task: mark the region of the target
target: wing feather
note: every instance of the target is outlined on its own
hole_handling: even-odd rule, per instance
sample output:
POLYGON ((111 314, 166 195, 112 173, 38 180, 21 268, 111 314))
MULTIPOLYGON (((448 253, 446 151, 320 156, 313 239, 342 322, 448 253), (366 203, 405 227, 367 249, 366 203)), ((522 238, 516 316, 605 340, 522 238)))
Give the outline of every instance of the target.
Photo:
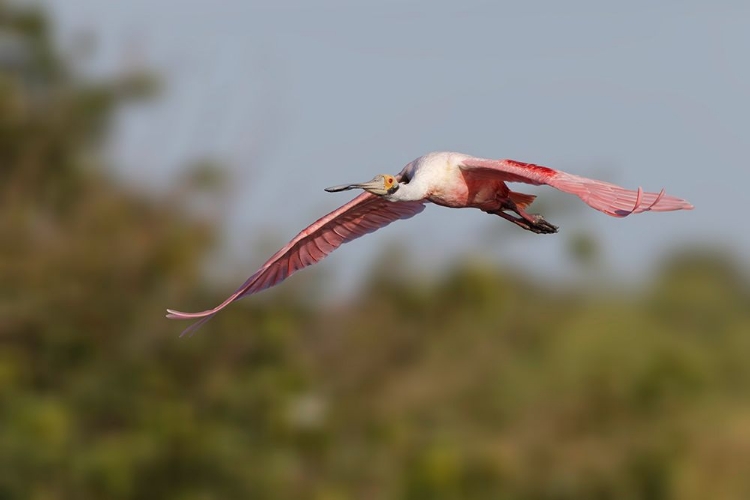
POLYGON ((200 319, 181 334, 193 331, 231 303, 245 296, 253 294, 276 285, 297 271, 321 260, 341 245, 372 232, 397 220, 409 218, 421 212, 426 207, 422 201, 402 202, 391 202, 369 193, 362 193, 348 203, 321 218, 303 230, 269 259, 232 294, 218 306, 201 312, 192 313, 168 310, 167 317, 171 319, 200 319))
POLYGON ((623 217, 636 213, 655 211, 690 210, 695 207, 685 200, 666 194, 664 190, 657 193, 645 192, 641 189, 631 190, 609 183, 572 174, 542 166, 510 160, 493 160, 477 158, 468 158, 463 161, 461 167, 465 174, 498 179, 508 182, 519 182, 537 185, 548 185, 560 190, 577 196, 590 206, 613 217, 623 217))

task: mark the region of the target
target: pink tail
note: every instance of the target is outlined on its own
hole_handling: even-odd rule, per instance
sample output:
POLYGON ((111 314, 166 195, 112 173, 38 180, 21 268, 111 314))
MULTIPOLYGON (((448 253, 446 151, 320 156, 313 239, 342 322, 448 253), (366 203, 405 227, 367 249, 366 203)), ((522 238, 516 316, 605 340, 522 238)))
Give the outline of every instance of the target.
POLYGON ((592 207, 614 217, 625 217, 632 214, 650 211, 692 210, 694 206, 684 200, 670 195, 666 195, 663 189, 658 193, 645 192, 639 187, 637 191, 626 189, 616 185, 563 172, 558 172, 548 184, 562 191, 576 195, 592 207))

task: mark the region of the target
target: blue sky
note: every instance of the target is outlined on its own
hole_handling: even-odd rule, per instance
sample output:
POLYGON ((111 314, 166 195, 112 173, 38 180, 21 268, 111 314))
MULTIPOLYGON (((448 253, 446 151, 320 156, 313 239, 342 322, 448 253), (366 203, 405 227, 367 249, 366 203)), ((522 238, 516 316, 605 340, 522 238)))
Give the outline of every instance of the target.
POLYGON ((582 229, 598 236, 606 269, 621 280, 645 275, 668 250, 691 244, 722 246, 750 264, 750 233, 746 219, 750 101, 750 3, 741 1, 602 2, 585 0, 521 2, 483 1, 277 2, 157 0, 153 1, 47 0, 64 46, 81 30, 93 32, 99 42, 91 70, 106 74, 128 64, 143 64, 160 72, 166 89, 157 103, 130 109, 119 117, 110 153, 126 181, 163 188, 193 158, 207 156, 224 162, 233 174, 233 188, 223 207, 233 280, 240 282, 279 245, 319 216, 348 200, 348 194, 325 194, 324 186, 370 179, 375 173, 398 172, 405 163, 431 150, 454 150, 479 156, 518 159, 612 181, 631 188, 662 189, 689 200, 697 207, 693 212, 643 215, 617 221, 544 187, 526 190, 541 195, 537 209, 562 229, 556 237, 526 234, 504 221, 478 212, 431 207, 416 219, 396 224, 340 249, 320 266, 335 284, 352 280, 394 241, 414 256, 416 266, 426 271, 469 255, 560 277, 576 277, 565 249, 569 236, 582 229))

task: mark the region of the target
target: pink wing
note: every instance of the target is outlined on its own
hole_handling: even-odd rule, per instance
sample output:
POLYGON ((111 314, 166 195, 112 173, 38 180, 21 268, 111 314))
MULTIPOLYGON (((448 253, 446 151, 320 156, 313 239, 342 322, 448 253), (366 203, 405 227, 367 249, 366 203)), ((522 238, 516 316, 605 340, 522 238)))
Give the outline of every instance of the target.
POLYGON ((169 319, 202 319, 183 332, 181 336, 196 329, 229 304, 245 296, 259 292, 278 284, 298 270, 313 264, 321 260, 341 245, 385 226, 396 220, 409 218, 421 212, 426 207, 422 201, 406 202, 391 202, 370 193, 362 193, 348 203, 321 218, 302 231, 286 245, 277 252, 239 288, 223 302, 215 308, 191 314, 167 309, 169 319))
POLYGON ((537 185, 548 185, 577 196, 590 206, 611 216, 624 217, 634 213, 640 213, 648 211, 658 211, 689 210, 695 207, 682 199, 665 194, 663 189, 658 193, 644 192, 640 187, 636 190, 629 190, 613 184, 583 177, 541 166, 509 160, 492 160, 476 158, 469 158, 462 162, 461 169, 470 175, 485 176, 509 182, 520 182, 537 185))

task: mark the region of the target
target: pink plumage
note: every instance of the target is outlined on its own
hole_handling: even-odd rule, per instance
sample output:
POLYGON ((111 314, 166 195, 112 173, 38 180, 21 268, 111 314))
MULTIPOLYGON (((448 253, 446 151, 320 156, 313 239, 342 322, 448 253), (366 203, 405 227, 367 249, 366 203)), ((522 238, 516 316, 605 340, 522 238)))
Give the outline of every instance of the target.
POLYGON ((333 192, 354 189, 363 189, 367 191, 310 225, 277 252, 224 301, 214 308, 194 313, 167 310, 169 319, 199 319, 181 334, 193 331, 234 301, 274 286, 301 269, 321 260, 341 245, 401 219, 409 218, 423 211, 427 202, 455 208, 471 207, 499 216, 527 230, 537 233, 555 233, 558 229, 539 215, 525 212, 536 196, 511 191, 505 183, 512 182, 550 186, 577 196, 590 206, 613 217, 621 217, 648 211, 690 210, 694 207, 684 200, 661 192, 657 193, 626 189, 616 185, 567 173, 542 166, 510 160, 494 160, 478 158, 458 153, 441 152, 428 154, 409 163, 397 176, 379 175, 369 182, 339 186, 326 189, 333 192))
POLYGON ((385 226, 396 220, 412 217, 426 208, 423 202, 393 203, 369 193, 362 193, 348 203, 321 218, 306 228, 270 258, 232 294, 224 301, 214 308, 200 312, 188 313, 168 309, 167 319, 202 319, 187 329, 181 335, 193 331, 229 304, 247 295, 256 293, 276 285, 298 270, 318 262, 341 245, 385 226))
POLYGON ((541 166, 509 160, 468 159, 462 164, 465 170, 482 172, 486 175, 495 176, 507 182, 521 182, 538 185, 545 184, 564 192, 576 195, 590 206, 613 217, 624 217, 628 215, 650 211, 662 211, 689 210, 694 208, 691 204, 679 198, 665 194, 664 189, 657 193, 644 192, 640 187, 636 190, 631 190, 606 182, 587 178, 541 166))

